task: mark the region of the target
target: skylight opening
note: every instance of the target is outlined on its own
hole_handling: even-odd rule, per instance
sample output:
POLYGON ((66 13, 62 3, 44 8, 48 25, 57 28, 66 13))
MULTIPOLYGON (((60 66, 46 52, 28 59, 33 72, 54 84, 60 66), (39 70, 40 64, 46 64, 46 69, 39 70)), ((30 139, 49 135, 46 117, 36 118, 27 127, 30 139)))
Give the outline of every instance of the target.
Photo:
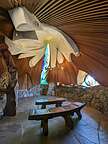
POLYGON ((87 87, 91 87, 100 85, 92 76, 88 75, 87 74, 82 84, 82 86, 87 87))

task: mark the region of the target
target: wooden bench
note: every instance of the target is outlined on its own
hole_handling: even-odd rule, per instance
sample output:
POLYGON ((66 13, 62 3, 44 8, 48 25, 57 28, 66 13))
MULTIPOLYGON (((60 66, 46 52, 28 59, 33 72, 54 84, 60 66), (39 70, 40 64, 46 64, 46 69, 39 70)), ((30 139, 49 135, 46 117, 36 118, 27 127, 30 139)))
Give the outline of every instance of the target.
POLYGON ((36 106, 37 105, 41 105, 41 108, 44 109, 45 109, 47 105, 55 104, 57 108, 58 107, 62 106, 62 103, 67 100, 65 98, 61 98, 49 96, 48 97, 40 98, 35 101, 36 106))
POLYGON ((53 117, 58 117, 60 116, 64 118, 66 126, 69 128, 73 128, 73 122, 71 116, 73 116, 75 112, 77 114, 79 119, 83 118, 82 117, 81 113, 81 109, 86 105, 85 103, 73 102, 68 105, 63 106, 61 107, 57 107, 46 109, 34 109, 30 111, 28 118, 28 120, 37 120, 37 121, 41 120, 41 126, 43 129, 43 133, 44 135, 48 135, 48 119, 55 118, 53 117))

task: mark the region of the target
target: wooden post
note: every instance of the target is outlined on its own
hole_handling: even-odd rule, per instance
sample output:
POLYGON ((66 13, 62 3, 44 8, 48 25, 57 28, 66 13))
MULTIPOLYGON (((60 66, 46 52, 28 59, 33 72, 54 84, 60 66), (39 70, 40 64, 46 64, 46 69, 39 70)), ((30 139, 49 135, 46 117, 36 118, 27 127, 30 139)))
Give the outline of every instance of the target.
POLYGON ((14 88, 16 84, 17 80, 16 79, 16 69, 11 55, 9 51, 8 52, 8 47, 4 42, 4 36, 2 36, 4 35, 0 36, 0 51, 2 58, 3 56, 4 62, 4 67, 6 67, 6 69, 8 72, 10 76, 10 78, 7 88, 6 92, 7 96, 7 101, 6 106, 4 110, 4 115, 9 116, 15 116, 16 114, 16 104, 15 93, 14 88))
POLYGON ((9 89, 11 90, 7 92, 7 99, 6 106, 4 110, 4 115, 7 116, 15 116, 16 114, 16 102, 14 89, 13 87, 12 89, 9 89))

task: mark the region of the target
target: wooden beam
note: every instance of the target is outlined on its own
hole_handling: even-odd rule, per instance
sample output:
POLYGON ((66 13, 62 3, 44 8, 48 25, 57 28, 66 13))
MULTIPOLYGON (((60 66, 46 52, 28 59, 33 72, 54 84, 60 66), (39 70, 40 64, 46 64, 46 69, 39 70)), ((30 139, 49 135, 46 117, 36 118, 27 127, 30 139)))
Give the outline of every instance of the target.
POLYGON ((10 19, 9 16, 8 11, 7 11, 0 7, 0 20, 5 20, 3 19, 9 20, 10 19))

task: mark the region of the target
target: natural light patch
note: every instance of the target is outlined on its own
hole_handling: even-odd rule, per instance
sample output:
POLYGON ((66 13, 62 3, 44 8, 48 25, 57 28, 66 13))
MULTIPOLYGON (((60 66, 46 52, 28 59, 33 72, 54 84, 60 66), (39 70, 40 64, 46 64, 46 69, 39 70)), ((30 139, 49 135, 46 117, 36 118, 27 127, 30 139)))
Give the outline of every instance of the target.
POLYGON ((82 84, 82 86, 89 87, 96 86, 100 84, 92 77, 93 76, 87 75, 84 80, 82 84))
POLYGON ((50 60, 50 56, 49 45, 48 43, 45 44, 46 46, 45 54, 42 67, 41 77, 40 84, 44 85, 48 84, 47 79, 46 81, 48 70, 50 60))
POLYGON ((78 72, 77 79, 77 83, 78 85, 82 85, 83 82, 87 74, 85 71, 79 70, 78 72))

